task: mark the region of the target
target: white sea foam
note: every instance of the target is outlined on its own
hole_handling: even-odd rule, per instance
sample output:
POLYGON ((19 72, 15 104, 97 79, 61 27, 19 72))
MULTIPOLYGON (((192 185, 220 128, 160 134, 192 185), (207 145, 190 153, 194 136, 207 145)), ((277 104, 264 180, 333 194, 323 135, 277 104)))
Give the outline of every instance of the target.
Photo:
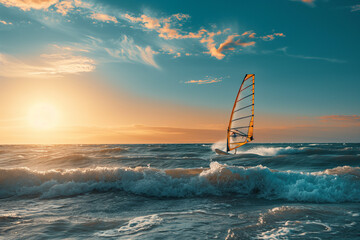
POLYGON ((244 151, 239 151, 236 153, 249 154, 256 154, 262 156, 273 156, 281 154, 292 153, 299 151, 303 149, 295 149, 289 146, 285 147, 258 147, 252 148, 248 150, 244 151))
POLYGON ((31 195, 49 198, 64 196, 71 196, 91 192, 124 191, 141 195, 161 197, 188 197, 214 195, 218 196, 227 195, 236 195, 257 197, 269 199, 286 199, 292 201, 325 202, 360 202, 360 167, 341 167, 313 173, 302 173, 290 171, 275 171, 261 165, 253 167, 229 166, 212 161, 209 169, 174 169, 170 171, 147 167, 126 168, 116 167, 102 167, 82 169, 37 171, 26 168, 0 169, 0 197, 31 195))
POLYGON ((130 220, 127 225, 121 227, 118 231, 119 233, 128 234, 132 234, 141 231, 146 230, 153 227, 153 226, 158 225, 162 222, 162 218, 157 215, 158 214, 154 214, 152 215, 137 217, 135 218, 130 220))
POLYGON ((264 233, 259 234, 256 238, 257 239, 275 240, 276 239, 289 239, 285 236, 289 235, 292 230, 295 230, 292 228, 285 227, 281 227, 279 228, 275 228, 271 230, 263 232, 264 233))
POLYGON ((128 223, 122 226, 118 229, 112 229, 95 233, 96 236, 105 237, 115 237, 119 236, 126 235, 134 234, 141 231, 145 231, 157 225, 160 225, 163 220, 159 215, 155 214, 152 215, 142 216, 131 219, 128 223))
MULTIPOLYGON (((237 154, 255 154, 261 156, 273 156, 281 154, 286 154, 298 152, 303 150, 306 148, 302 148, 296 149, 294 148, 289 146, 285 147, 272 147, 260 146, 258 147, 253 147, 247 150, 237 149, 237 154)), ((211 147, 214 152, 216 148, 224 151, 226 151, 226 142, 227 141, 223 140, 215 143, 211 147)))

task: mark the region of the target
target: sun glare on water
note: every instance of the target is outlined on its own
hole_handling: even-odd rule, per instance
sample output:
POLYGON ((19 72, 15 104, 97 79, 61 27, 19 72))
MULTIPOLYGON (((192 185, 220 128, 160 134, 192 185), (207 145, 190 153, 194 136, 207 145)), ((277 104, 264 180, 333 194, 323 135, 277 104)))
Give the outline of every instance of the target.
POLYGON ((47 103, 40 103, 35 105, 34 105, 29 109, 28 114, 28 121, 30 126, 35 129, 42 130, 46 130, 54 128, 58 123, 58 112, 56 108, 52 105, 47 103))

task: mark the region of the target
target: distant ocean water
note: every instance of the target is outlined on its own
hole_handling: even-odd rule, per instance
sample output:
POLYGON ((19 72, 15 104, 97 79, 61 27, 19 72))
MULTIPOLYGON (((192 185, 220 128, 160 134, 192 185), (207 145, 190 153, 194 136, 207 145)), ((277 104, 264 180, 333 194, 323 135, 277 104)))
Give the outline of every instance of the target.
POLYGON ((222 144, 160 144, 128 145, 0 145, 0 239, 209 239, 360 239, 360 143, 285 144, 248 144, 241 148, 238 155, 218 156, 213 151, 215 147, 223 148, 222 144))

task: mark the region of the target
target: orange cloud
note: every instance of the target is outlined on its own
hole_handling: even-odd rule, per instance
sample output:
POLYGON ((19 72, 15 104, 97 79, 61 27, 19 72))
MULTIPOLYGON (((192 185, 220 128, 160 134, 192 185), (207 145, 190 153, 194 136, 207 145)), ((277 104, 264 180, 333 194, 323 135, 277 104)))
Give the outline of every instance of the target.
POLYGON ((257 34, 251 31, 247 31, 245 32, 240 36, 247 36, 249 38, 255 38, 255 34, 257 34))
MULTIPOLYGON (((201 29, 196 32, 188 32, 177 29, 183 25, 179 22, 190 17, 189 15, 183 14, 174 14, 169 17, 165 18, 154 18, 143 14, 141 17, 136 17, 126 14, 123 17, 129 21, 135 23, 141 23, 141 26, 146 29, 153 30, 159 33, 159 37, 167 40, 176 39, 199 39, 200 43, 204 43, 208 51, 207 53, 214 57, 218 59, 223 59, 225 56, 225 52, 231 51, 235 50, 237 46, 245 47, 254 46, 256 41, 244 41, 245 38, 251 39, 255 39, 255 33, 251 31, 245 31, 242 35, 236 34, 228 35, 224 42, 218 43, 215 41, 215 36, 224 34, 231 29, 226 29, 215 32, 210 32, 205 29, 201 29)), ((273 40, 276 36, 281 37, 286 36, 282 33, 274 33, 260 38, 267 41, 273 40)), ((182 54, 177 53, 177 57, 182 54)))
POLYGON ((143 14, 141 17, 134 17, 128 14, 125 14, 124 17, 128 20, 135 23, 140 22, 144 28, 157 31, 159 33, 159 37, 166 39, 176 39, 197 38, 201 38, 206 31, 205 29, 202 29, 197 32, 190 32, 186 34, 181 33, 180 29, 173 28, 172 26, 176 21, 180 21, 188 18, 191 16, 184 14, 174 14, 167 18, 154 18, 143 14))
POLYGON ((55 5, 57 9, 56 11, 60 13, 64 16, 69 12, 69 11, 74 9, 73 3, 74 2, 70 0, 66 0, 61 2, 60 2, 55 5))
POLYGON ((159 27, 160 27, 160 20, 155 18, 150 17, 143 14, 141 17, 132 17, 131 15, 127 14, 125 14, 124 17, 132 22, 142 22, 144 27, 150 29, 155 29, 159 27))
POLYGON ((17 7, 25 11, 27 11, 31 9, 38 9, 36 10, 43 9, 47 9, 51 6, 59 2, 59 0, 0 0, 0 3, 4 4, 7 7, 17 7))
POLYGON ((158 29, 159 35, 159 37, 161 37, 165 39, 183 39, 194 38, 192 39, 200 38, 204 35, 203 34, 207 32, 205 29, 202 29, 197 32, 190 32, 187 34, 181 34, 179 30, 171 27, 169 23, 165 23, 164 26, 158 29))
POLYGON ((216 44, 214 38, 214 36, 222 34, 219 32, 216 33, 208 33, 208 37, 207 38, 203 38, 200 42, 205 43, 207 43, 207 47, 209 51, 208 53, 212 56, 217 58, 218 59, 222 59, 226 56, 223 52, 227 51, 231 51, 235 50, 235 46, 239 46, 246 47, 255 45, 255 41, 247 42, 241 42, 241 39, 235 40, 233 39, 240 36, 237 34, 232 35, 228 36, 226 40, 222 43, 220 44, 218 48, 216 48, 216 44))
POLYGON ((338 122, 351 123, 355 123, 360 124, 360 115, 326 115, 328 116, 323 116, 319 117, 320 120, 324 122, 329 122, 333 121, 338 122))
POLYGON ((273 33, 275 34, 270 34, 265 36, 259 37, 265 41, 270 41, 274 40, 276 36, 279 37, 284 37, 286 36, 282 33, 273 33))
POLYGON ((5 25, 12 25, 12 23, 11 22, 7 22, 2 20, 0 20, 0 24, 1 23, 5 25))
POLYGON ((117 41, 113 43, 115 44, 114 48, 105 48, 109 55, 117 59, 124 61, 136 62, 145 64, 150 65, 156 68, 160 68, 157 64, 154 59, 154 55, 155 53, 151 48, 150 46, 144 47, 139 46, 134 43, 133 39, 129 38, 125 35, 122 41, 117 41))
POLYGON ((81 48, 66 46, 62 46, 55 44, 52 45, 52 46, 57 49, 66 51, 79 52, 89 52, 89 50, 81 48))
POLYGON ((296 1, 301 2, 313 7, 314 6, 315 6, 314 2, 315 4, 315 0, 290 0, 292 1, 296 1))
POLYGON ((43 67, 42 71, 34 72, 32 74, 58 75, 65 74, 75 74, 85 72, 92 72, 95 68, 95 61, 89 57, 72 55, 73 54, 69 53, 65 54, 44 54, 40 56, 45 59, 49 66, 43 67))
POLYGON ((11 56, 0 53, 0 76, 13 78, 14 77, 31 77, 38 76, 36 77, 45 76, 60 76, 63 74, 75 74, 85 72, 92 72, 95 68, 95 62, 93 59, 83 56, 76 56, 71 53, 47 54, 41 55, 41 60, 35 64, 29 64, 19 60, 11 56))
POLYGON ((106 22, 111 22, 118 23, 117 19, 115 19, 117 18, 106 14, 99 13, 95 13, 95 11, 90 17, 90 18, 101 21, 106 22))
POLYGON ((202 80, 191 80, 184 82, 188 84, 190 83, 191 84, 209 84, 219 82, 223 81, 222 80, 222 78, 217 78, 207 77, 206 79, 202 80))

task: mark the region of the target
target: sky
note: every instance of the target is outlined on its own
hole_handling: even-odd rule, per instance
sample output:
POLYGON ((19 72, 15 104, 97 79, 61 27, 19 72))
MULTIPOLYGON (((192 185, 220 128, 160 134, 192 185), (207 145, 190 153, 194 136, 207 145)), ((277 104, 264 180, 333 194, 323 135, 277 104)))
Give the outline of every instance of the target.
POLYGON ((353 0, 266 0, 240 1, 172 1, 156 0, 152 1, 36 0, 0 0, 0 144, 35 144, 162 143, 209 143, 224 140, 232 106, 243 77, 248 73, 255 73, 255 142, 360 142, 360 43, 360 2, 353 0))

